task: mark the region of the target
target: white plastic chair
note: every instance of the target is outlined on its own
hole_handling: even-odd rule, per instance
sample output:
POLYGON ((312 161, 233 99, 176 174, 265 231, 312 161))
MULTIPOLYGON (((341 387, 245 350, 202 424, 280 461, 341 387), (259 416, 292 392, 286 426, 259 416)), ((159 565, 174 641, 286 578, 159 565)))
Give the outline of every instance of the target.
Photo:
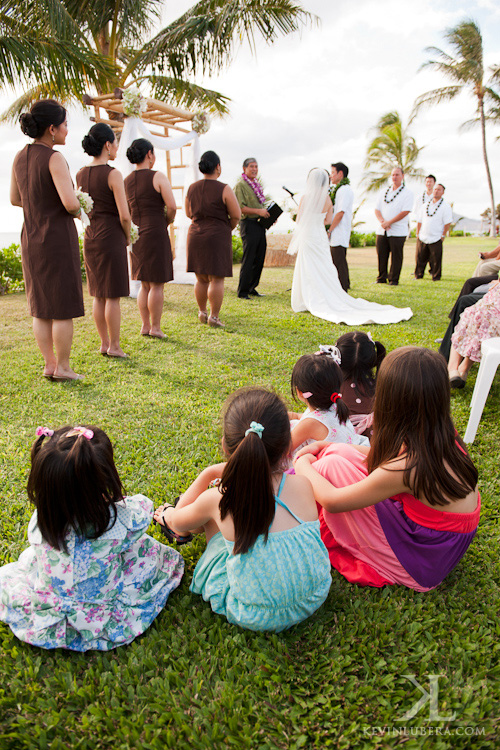
POLYGON ((481 361, 472 397, 470 408, 470 414, 468 423, 464 438, 464 443, 471 443, 474 441, 487 397, 494 377, 497 369, 500 364, 500 337, 497 337, 484 340, 481 346, 481 361))

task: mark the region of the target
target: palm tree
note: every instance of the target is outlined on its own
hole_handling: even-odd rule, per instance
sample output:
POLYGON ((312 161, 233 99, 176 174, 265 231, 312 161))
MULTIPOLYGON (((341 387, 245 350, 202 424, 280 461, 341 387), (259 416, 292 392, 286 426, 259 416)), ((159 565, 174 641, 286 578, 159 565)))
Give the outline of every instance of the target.
MULTIPOLYGON (((485 165, 490 196, 492 215, 496 213, 492 183, 486 149, 485 108, 485 102, 495 94, 490 84, 494 79, 485 82, 485 73, 483 61, 483 43, 480 29, 473 20, 465 20, 453 28, 447 30, 444 35, 453 51, 452 55, 436 47, 429 47, 425 50, 437 58, 424 63, 422 67, 430 67, 441 73, 451 81, 451 85, 427 92, 418 97, 414 105, 413 117, 423 107, 437 104, 444 101, 450 101, 463 92, 467 92, 474 97, 476 104, 476 118, 479 122, 481 127, 483 160, 485 165)), ((490 235, 495 237, 495 227, 492 221, 490 235)))
POLYGON ((188 107, 193 105, 222 114, 228 111, 228 98, 219 92, 204 88, 191 81, 195 75, 216 73, 230 62, 238 45, 246 40, 254 52, 257 35, 270 44, 281 34, 295 33, 304 23, 319 19, 304 11, 296 0, 201 0, 173 22, 158 32, 155 28, 159 21, 164 0, 1 0, 0 12, 0 85, 22 86, 25 91, 2 117, 13 119, 33 101, 40 97, 55 96, 66 103, 81 102, 82 94, 91 87, 102 93, 134 84, 148 90, 147 95, 188 107))
POLYGON ((406 176, 411 177, 422 177, 423 173, 415 164, 422 148, 417 146, 415 139, 409 135, 408 130, 404 127, 398 112, 392 111, 382 116, 373 130, 376 132, 375 136, 368 146, 364 170, 371 170, 372 167, 376 167, 376 171, 368 171, 362 181, 366 186, 366 193, 378 191, 388 180, 394 167, 401 166, 406 176))

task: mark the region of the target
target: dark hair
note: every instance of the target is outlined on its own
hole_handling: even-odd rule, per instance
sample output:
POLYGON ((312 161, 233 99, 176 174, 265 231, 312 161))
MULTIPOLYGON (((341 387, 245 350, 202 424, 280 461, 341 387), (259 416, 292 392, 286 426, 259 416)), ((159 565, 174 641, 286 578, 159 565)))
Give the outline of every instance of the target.
POLYGON ((381 342, 371 340, 365 332, 359 331, 353 331, 343 335, 337 340, 336 344, 341 354, 341 368, 344 380, 351 380, 357 392, 361 392, 368 397, 373 397, 375 389, 376 374, 386 354, 386 349, 381 342))
POLYGON ((149 140, 142 138, 134 140, 126 151, 126 155, 129 161, 133 164, 139 164, 143 162, 149 152, 154 152, 153 144, 149 140))
POLYGON ((337 162, 339 163, 334 163, 330 165, 337 170, 337 172, 341 171, 343 173, 343 177, 346 178, 348 175, 349 170, 347 166, 343 163, 341 162, 337 162))
POLYGON ((42 136, 51 125, 58 127, 65 121, 67 112, 65 108, 58 102, 52 99, 47 99, 38 101, 31 107, 30 112, 21 114, 19 119, 22 132, 26 135, 32 138, 36 138, 42 136))
POLYGON ((235 535, 234 553, 245 553, 252 547, 259 535, 264 534, 266 541, 269 529, 275 514, 275 501, 271 474, 276 471, 289 451, 291 439, 290 425, 286 406, 276 394, 263 388, 239 389, 226 401, 224 419, 224 449, 229 458, 222 474, 220 489, 222 496, 219 504, 221 520, 230 514, 234 525, 235 535), (247 432, 252 421, 263 426, 262 438, 256 432, 247 432))
POLYGON ((427 175, 425 179, 426 179, 430 178, 434 180, 435 183, 436 181, 436 177, 432 174, 428 174, 430 175, 427 175))
POLYGON ((115 140, 115 134, 111 127, 105 123, 97 123, 91 127, 88 134, 83 137, 82 144, 83 149, 88 155, 96 157, 100 155, 107 141, 108 142, 113 143, 115 140))
POLYGON ((201 173, 210 175, 214 173, 218 165, 220 165, 220 159, 218 155, 213 151, 206 151, 201 157, 198 166, 201 173))
POLYGON ((254 163, 252 162, 258 163, 256 158, 252 157, 248 157, 250 158, 246 158, 243 162, 243 169, 247 168, 250 165, 248 164, 254 163))
POLYGON ((445 186, 441 183, 439 183, 437 184, 443 188, 443 192, 444 191, 446 190, 445 186))
POLYGON ((449 504, 449 498, 463 498, 477 486, 478 473, 454 427, 450 412, 450 391, 449 376, 445 359, 437 352, 421 347, 406 346, 395 350, 388 354, 381 365, 376 385, 374 409, 374 426, 368 462, 368 472, 405 455, 407 460, 403 480, 416 497, 425 497, 430 504, 443 506, 449 504))
POLYGON ((51 437, 39 436, 31 448, 31 469, 28 481, 28 496, 37 508, 37 522, 42 536, 46 542, 56 549, 67 551, 65 537, 70 529, 90 539, 96 539, 108 529, 111 519, 116 520, 116 503, 123 498, 123 488, 114 463, 112 445, 105 432, 94 426, 84 427, 94 432, 91 440, 79 433, 75 433, 73 427, 66 426, 55 431, 51 437))
POLYGON ((341 398, 333 398, 333 394, 338 393, 341 389, 343 378, 342 372, 339 366, 329 354, 321 353, 322 354, 302 355, 296 363, 293 369, 291 379, 291 390, 293 398, 297 400, 296 389, 302 392, 312 392, 311 396, 307 398, 308 404, 315 409, 326 411, 335 405, 339 421, 344 425, 349 415, 348 407, 341 398))

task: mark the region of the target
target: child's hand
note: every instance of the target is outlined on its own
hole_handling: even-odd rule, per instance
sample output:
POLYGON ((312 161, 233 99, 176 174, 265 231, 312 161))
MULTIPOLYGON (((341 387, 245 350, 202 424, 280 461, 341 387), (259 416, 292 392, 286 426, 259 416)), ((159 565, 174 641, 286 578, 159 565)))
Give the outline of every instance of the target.
POLYGON ((325 448, 331 444, 329 441, 322 440, 324 441, 316 441, 306 446, 298 451, 295 457, 294 463, 300 457, 307 454, 312 454, 316 456, 325 448))
POLYGON ((312 464, 318 460, 316 456, 310 453, 307 453, 295 458, 293 461, 294 468, 296 473, 300 474, 302 468, 312 464))
POLYGON ((208 475, 208 483, 212 485, 213 480, 221 479, 223 471, 226 465, 226 462, 222 462, 220 463, 209 466, 205 471, 206 471, 208 475))
POLYGON ((288 418, 291 420, 298 420, 300 419, 300 415, 298 413, 290 411, 288 411, 288 418))

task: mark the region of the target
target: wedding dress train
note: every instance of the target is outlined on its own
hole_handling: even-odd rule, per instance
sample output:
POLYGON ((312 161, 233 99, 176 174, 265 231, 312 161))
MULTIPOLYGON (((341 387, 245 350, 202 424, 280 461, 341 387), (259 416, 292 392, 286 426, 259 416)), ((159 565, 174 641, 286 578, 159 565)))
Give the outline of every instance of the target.
POLYGON ((293 279, 291 298, 291 305, 294 312, 308 311, 315 316, 336 323, 343 323, 354 326, 370 324, 388 324, 410 319, 413 314, 411 308, 398 308, 391 305, 383 305, 352 297, 342 289, 338 277, 337 270, 333 264, 324 223, 326 213, 315 213, 308 218, 307 231, 297 232, 295 244, 297 248, 297 256, 293 279))

